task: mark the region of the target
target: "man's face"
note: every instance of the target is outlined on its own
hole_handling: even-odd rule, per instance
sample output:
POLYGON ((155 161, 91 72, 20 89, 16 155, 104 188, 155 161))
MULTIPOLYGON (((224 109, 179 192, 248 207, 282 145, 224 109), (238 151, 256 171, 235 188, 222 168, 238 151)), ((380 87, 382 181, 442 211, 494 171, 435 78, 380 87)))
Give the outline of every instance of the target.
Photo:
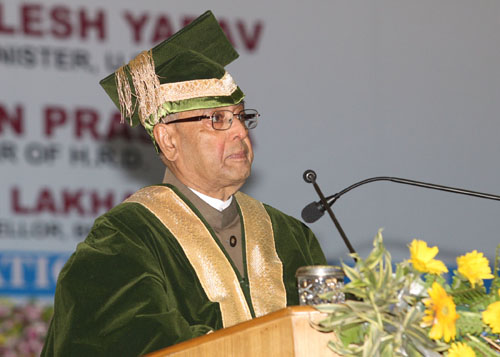
MULTIPOLYGON (((185 122, 170 124, 175 126, 175 131, 178 136, 177 147, 178 156, 175 164, 188 185, 205 193, 227 187, 240 188, 250 174, 253 157, 253 151, 248 132, 243 123, 235 118, 230 128, 222 131, 213 129, 211 119, 206 119, 196 122, 185 122)), ((241 104, 226 107, 184 112, 176 114, 176 119, 179 119, 202 115, 211 115, 217 109, 229 110, 237 114, 245 107, 241 104)))

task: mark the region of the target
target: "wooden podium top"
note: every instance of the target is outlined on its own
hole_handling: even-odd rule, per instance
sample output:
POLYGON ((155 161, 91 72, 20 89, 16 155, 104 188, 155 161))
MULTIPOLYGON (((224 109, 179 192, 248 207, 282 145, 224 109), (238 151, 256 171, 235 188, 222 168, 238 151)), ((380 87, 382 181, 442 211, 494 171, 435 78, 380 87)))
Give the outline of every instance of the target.
POLYGON ((319 321, 323 318, 320 312, 309 306, 295 306, 286 308, 270 314, 244 322, 234 326, 216 331, 178 344, 147 355, 153 357, 173 356, 177 357, 186 356, 259 356, 263 355, 282 356, 338 356, 326 346, 329 340, 335 339, 335 335, 331 333, 323 333, 315 329, 310 325, 311 321, 319 321))

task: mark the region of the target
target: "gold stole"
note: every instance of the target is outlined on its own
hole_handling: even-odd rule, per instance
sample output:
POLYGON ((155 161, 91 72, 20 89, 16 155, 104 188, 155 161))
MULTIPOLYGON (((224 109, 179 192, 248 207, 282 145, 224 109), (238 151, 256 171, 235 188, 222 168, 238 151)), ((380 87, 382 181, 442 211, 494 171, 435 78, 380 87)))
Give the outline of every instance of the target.
MULTIPOLYGON (((150 186, 140 190, 128 198, 125 202, 133 202, 141 204, 157 217, 174 236, 177 240, 195 271, 200 282, 206 294, 210 301, 219 303, 224 327, 228 327, 252 318, 246 299, 235 272, 230 263, 203 222, 171 188, 164 186, 150 186)), ((245 238, 247 270, 252 304, 257 317, 286 307, 286 292, 283 281, 283 267, 276 251, 271 220, 262 203, 238 191, 235 196, 242 214, 245 238)))

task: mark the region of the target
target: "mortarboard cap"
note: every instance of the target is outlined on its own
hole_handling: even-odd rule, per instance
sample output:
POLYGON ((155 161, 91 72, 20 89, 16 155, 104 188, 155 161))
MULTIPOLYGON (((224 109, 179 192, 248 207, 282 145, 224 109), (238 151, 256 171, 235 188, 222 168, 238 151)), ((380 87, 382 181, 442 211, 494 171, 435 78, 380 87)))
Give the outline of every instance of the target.
POLYGON ((239 56, 225 35, 211 11, 207 11, 188 25, 150 50, 140 53, 137 57, 102 80, 100 84, 121 112, 122 118, 127 118, 132 126, 141 123, 155 142, 151 131, 163 116, 170 114, 190 110, 211 108, 239 104, 245 96, 224 68, 239 56))

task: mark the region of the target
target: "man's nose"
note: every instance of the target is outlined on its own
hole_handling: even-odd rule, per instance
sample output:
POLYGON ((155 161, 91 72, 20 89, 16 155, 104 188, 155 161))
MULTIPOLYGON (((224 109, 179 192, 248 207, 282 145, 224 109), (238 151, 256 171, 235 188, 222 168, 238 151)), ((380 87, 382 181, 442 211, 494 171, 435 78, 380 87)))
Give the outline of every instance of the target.
POLYGON ((233 120, 232 125, 230 129, 232 133, 235 137, 244 138, 248 135, 248 130, 245 125, 244 121, 239 119, 236 115, 233 120))

